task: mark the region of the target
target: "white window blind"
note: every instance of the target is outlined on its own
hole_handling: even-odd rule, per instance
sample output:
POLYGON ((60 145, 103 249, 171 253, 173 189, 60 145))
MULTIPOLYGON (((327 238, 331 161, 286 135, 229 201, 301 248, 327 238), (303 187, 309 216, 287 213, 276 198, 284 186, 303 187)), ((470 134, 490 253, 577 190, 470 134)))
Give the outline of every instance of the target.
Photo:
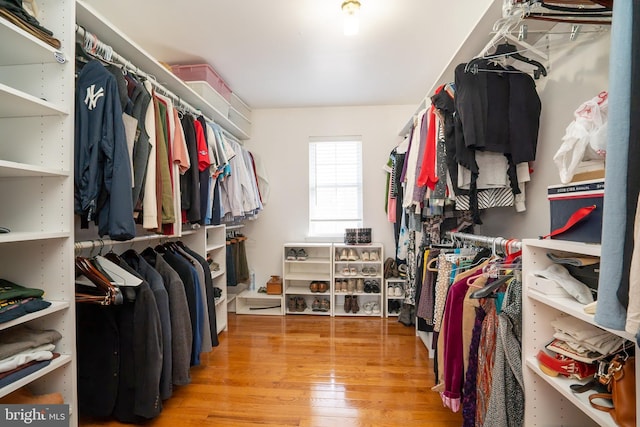
POLYGON ((361 139, 353 137, 314 139, 309 141, 309 198, 310 202, 309 231, 309 236, 343 236, 345 228, 357 228, 362 227, 362 168, 361 139))

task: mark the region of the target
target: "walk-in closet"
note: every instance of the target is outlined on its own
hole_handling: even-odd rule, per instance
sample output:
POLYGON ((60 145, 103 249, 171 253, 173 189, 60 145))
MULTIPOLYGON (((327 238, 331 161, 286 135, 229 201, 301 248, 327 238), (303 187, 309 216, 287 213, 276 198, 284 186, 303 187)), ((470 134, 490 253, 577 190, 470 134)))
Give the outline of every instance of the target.
POLYGON ((464 0, 453 2, 366 0, 225 0, 189 2, 105 0, 0 0, 0 196, 0 426, 349 426, 532 427, 639 426, 636 350, 640 341, 640 252, 634 247, 640 221, 638 150, 640 6, 631 0, 464 0))

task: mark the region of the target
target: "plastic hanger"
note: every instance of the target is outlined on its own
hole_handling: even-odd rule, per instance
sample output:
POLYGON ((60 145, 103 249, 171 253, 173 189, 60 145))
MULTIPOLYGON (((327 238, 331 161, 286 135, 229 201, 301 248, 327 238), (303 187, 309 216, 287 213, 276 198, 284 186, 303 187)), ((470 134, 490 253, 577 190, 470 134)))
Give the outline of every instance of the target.
POLYGON ((547 71, 543 64, 538 61, 526 57, 519 53, 515 45, 506 42, 497 46, 495 52, 487 58, 507 57, 511 58, 527 63, 536 67, 533 72, 534 74, 534 78, 537 79, 541 76, 539 75, 547 76, 547 71))

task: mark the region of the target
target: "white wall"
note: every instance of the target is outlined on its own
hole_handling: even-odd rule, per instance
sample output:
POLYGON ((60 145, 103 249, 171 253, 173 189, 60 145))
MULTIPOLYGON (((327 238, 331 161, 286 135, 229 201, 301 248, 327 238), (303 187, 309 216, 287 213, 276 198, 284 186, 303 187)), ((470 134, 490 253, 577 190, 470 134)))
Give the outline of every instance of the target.
POLYGON ((398 132, 415 111, 416 105, 398 106, 270 109, 252 111, 252 137, 245 146, 260 157, 266 166, 271 189, 268 204, 256 220, 248 222, 242 231, 248 238, 246 245, 250 268, 255 271, 257 287, 263 285, 271 274, 282 274, 282 245, 286 242, 301 242, 306 240, 308 228, 308 141, 310 136, 331 136, 362 135, 363 175, 363 204, 364 226, 372 228, 373 240, 385 244, 385 254, 394 249, 393 226, 387 221, 384 206, 385 173, 382 168, 388 159, 389 152, 400 142, 398 132))
POLYGON ((551 66, 547 77, 542 77, 537 81, 538 91, 542 104, 542 109, 536 161, 532 165, 534 172, 531 177, 532 182, 526 186, 527 212, 517 213, 511 208, 489 209, 482 215, 483 225, 476 228, 476 234, 480 234, 510 238, 536 238, 549 232, 550 224, 549 204, 547 200, 547 186, 560 184, 559 173, 553 161, 553 157, 560 146, 567 127, 573 119, 574 111, 584 102, 596 96, 599 92, 608 88, 609 34, 605 33, 597 36, 595 40, 589 40, 590 35, 585 34, 575 42, 562 50, 551 50, 551 66))

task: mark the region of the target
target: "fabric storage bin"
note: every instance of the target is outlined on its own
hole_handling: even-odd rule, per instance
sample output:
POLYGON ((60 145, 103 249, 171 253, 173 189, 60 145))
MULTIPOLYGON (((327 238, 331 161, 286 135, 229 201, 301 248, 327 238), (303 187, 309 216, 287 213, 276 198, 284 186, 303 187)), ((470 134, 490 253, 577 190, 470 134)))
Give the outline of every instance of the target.
POLYGON ((550 204, 551 231, 549 236, 554 239, 566 240, 589 243, 600 243, 601 239, 603 212, 604 180, 600 179, 572 183, 565 185, 548 186, 548 197, 550 204), (564 228, 566 230, 558 232, 564 228))
POLYGON ((245 117, 250 121, 251 119, 251 110, 236 94, 232 93, 229 100, 231 108, 233 108, 239 113, 245 117))
POLYGON ((231 106, 228 112, 228 117, 230 121, 234 124, 241 130, 249 136, 251 129, 251 122, 244 116, 231 106))
POLYGON ((185 83, 205 100, 209 104, 221 113, 222 116, 228 116, 229 110, 229 104, 225 98, 220 94, 216 91, 205 81, 191 81, 185 83))
POLYGON ((229 101, 231 94, 231 89, 209 64, 194 64, 192 65, 175 65, 171 66, 171 69, 174 74, 185 82, 194 81, 205 81, 226 100, 229 101))

